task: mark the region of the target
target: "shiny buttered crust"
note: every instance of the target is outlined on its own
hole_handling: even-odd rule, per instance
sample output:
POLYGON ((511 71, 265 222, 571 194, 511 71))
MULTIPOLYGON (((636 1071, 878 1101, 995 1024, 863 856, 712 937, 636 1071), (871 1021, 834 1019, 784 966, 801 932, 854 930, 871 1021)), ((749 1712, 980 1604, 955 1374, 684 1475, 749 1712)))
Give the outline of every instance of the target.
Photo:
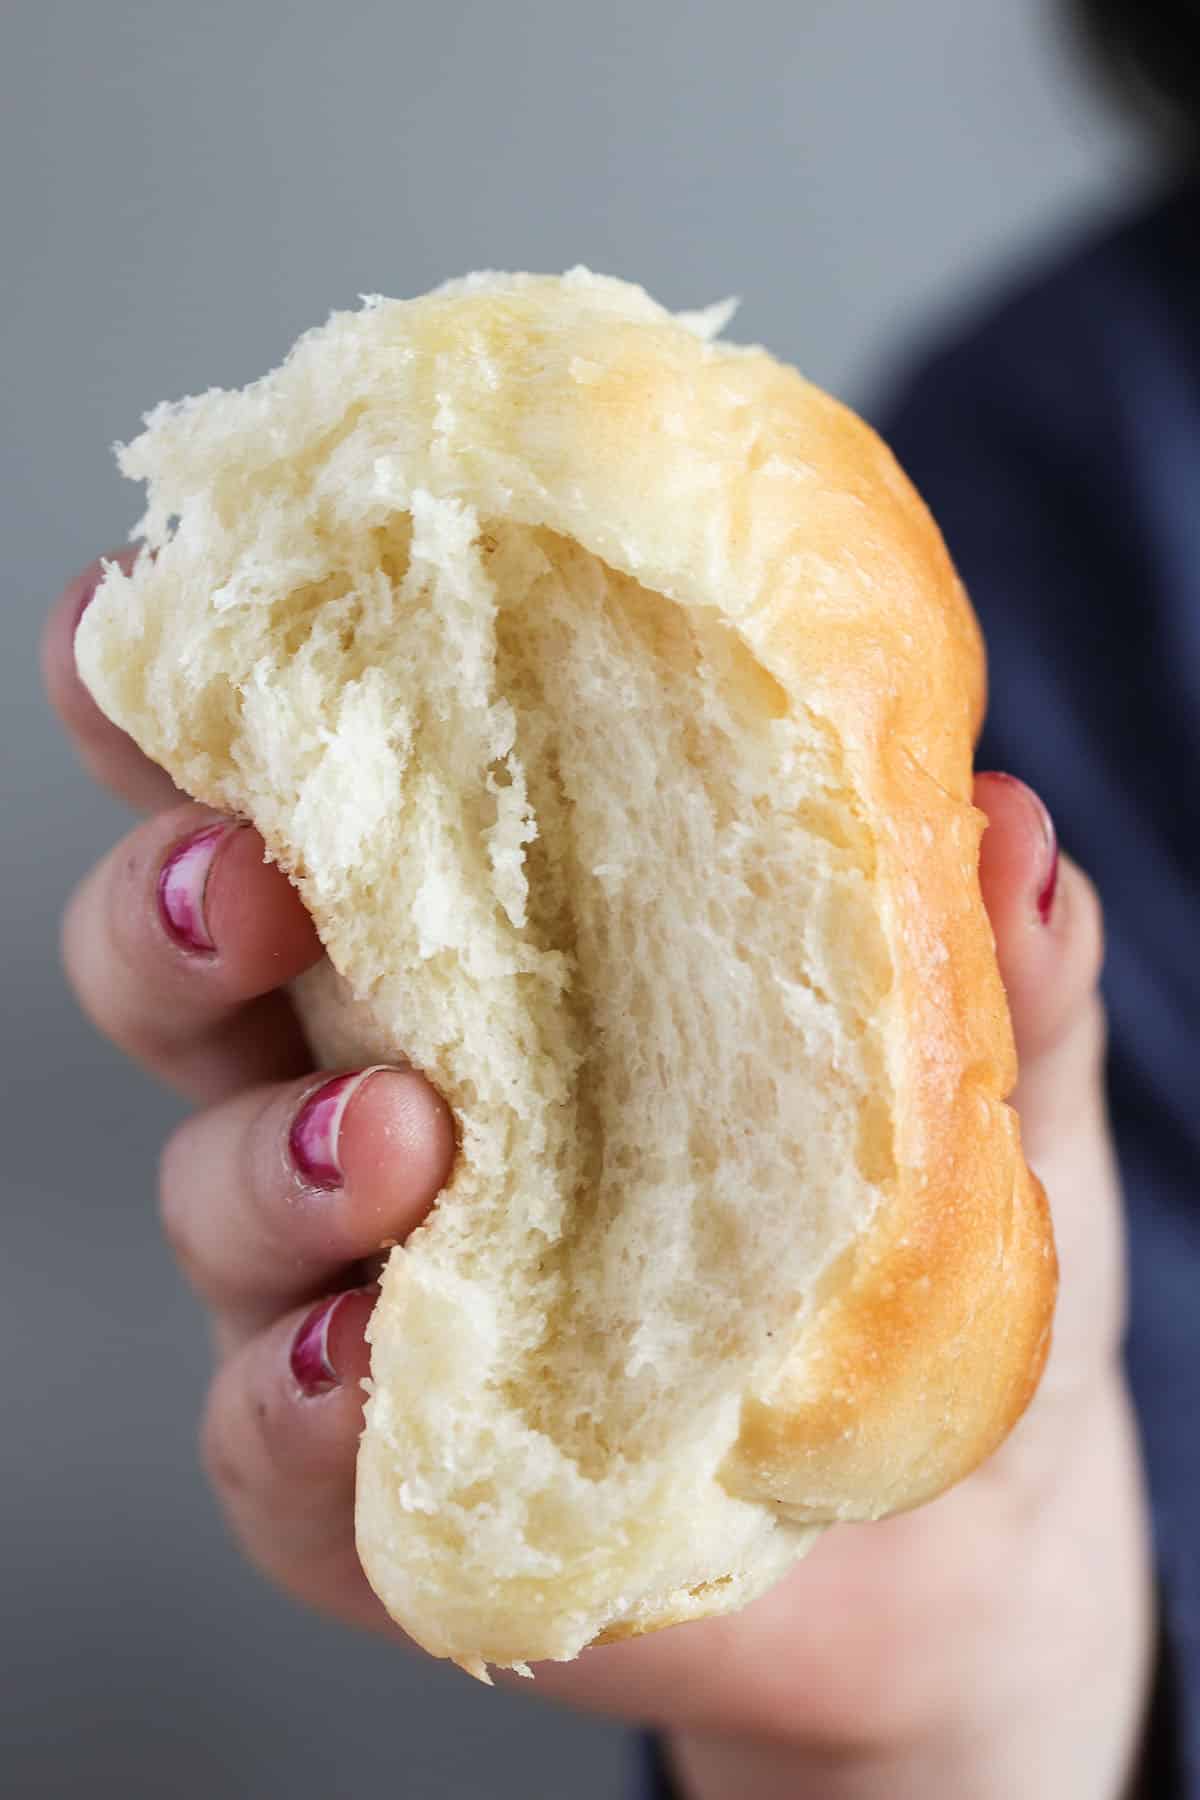
MULTIPOLYGON (((80 666, 102 706, 192 793, 251 815, 318 922, 330 965, 301 992, 311 1031, 325 1057, 417 1055, 468 1122, 445 1216, 393 1253, 373 1330, 375 1386, 360 1467, 358 1534, 365 1567, 389 1609, 423 1644, 479 1673, 744 1604, 779 1577, 823 1526, 872 1519, 939 1493, 985 1458, 1033 1394, 1048 1347, 1056 1277, 1048 1210, 1005 1099, 1015 1079, 1013 1037, 977 876, 982 820, 971 802, 972 752, 985 700, 984 656, 976 623, 931 517, 885 446, 854 414, 761 351, 714 342, 708 315, 672 317, 636 288, 576 271, 566 277, 475 276, 412 303, 370 302, 302 340, 278 372, 240 395, 211 394, 151 418, 124 458, 127 472, 150 481, 147 556, 128 580, 114 569, 80 629, 80 666), (404 949, 402 920, 372 933, 362 920, 386 912, 386 870, 357 888, 352 858, 335 873, 333 807, 286 773, 305 715, 300 700, 277 746, 213 699, 213 670, 245 696, 284 687, 284 624, 250 625, 255 608, 301 589, 321 601, 323 543, 381 541, 399 516, 412 521, 407 552, 470 609, 481 538, 492 558, 492 593, 525 569, 529 594, 551 593, 565 616, 684 619, 692 648, 652 651, 688 681, 726 642, 741 660, 727 677, 744 707, 721 740, 701 737, 690 751, 693 779, 741 782, 725 828, 753 839, 757 818, 805 820, 815 801, 805 784, 819 765, 823 813, 811 827, 812 867, 844 897, 827 924, 826 975, 790 998, 820 1010, 831 1063, 870 1053, 868 1085, 806 1100, 820 1063, 794 1089, 855 1166, 778 1297, 769 1330, 733 1332, 725 1363, 696 1375, 702 1345, 731 1315, 753 1322, 764 1287, 715 1298, 695 1337, 653 1335, 663 1290, 630 1275, 642 1363, 628 1358, 598 1389, 612 1404, 607 1431, 579 1422, 587 1359, 603 1354, 563 1329, 574 1296, 600 1282, 582 1227, 536 1226, 564 1245, 541 1344, 566 1389, 555 1400, 509 1399, 478 1369, 506 1343, 510 1370, 538 1333, 521 1331, 522 1284, 530 1313, 546 1272, 517 1243, 495 1252, 507 1270, 502 1297, 462 1301, 481 1348, 459 1367, 438 1321, 474 1281, 468 1199, 478 1209, 516 1128, 467 1057, 481 1046, 425 1025, 461 999, 465 950, 404 949), (659 1364, 701 1422, 689 1436, 640 1364, 659 1364), (876 941, 882 976, 852 1018, 847 995, 876 941), (504 1531, 489 1539, 498 1507, 516 1505, 504 1531)), ((802 1181, 746 1175, 744 1131, 727 1107, 703 1149, 713 1192, 693 1198, 697 1219, 718 1218, 725 1264, 756 1256, 755 1230, 781 1267, 806 1215, 802 1181)), ((568 825, 548 792, 540 816, 532 802, 503 879, 556 880, 578 967, 602 968, 582 897, 582 864, 553 861, 568 825)), ((566 1080, 570 1136, 601 1146, 620 1129, 599 1075, 587 1094, 566 1080)), ((676 1066, 662 1108, 686 1105, 703 1124, 715 1087, 714 1066, 676 1066)), ((692 892, 668 832, 633 845, 644 878, 692 892)), ((587 827, 588 768, 596 786, 618 779, 609 759, 584 745, 571 830, 587 827)), ((623 1007, 646 1008, 645 1039, 674 977, 668 954, 623 1007)), ((624 1204, 672 1182, 700 1193, 694 1162, 630 1178, 624 1204)), ((764 886, 764 944, 805 899, 764 886)), ((540 713, 563 723, 549 651, 536 666, 540 713)), ((523 899, 499 884, 515 942, 535 931, 523 899)), ((664 807, 687 759, 656 753, 664 807)), ((602 843, 588 845, 587 880, 612 881, 602 843)), ((562 1216, 584 1218, 577 1185, 559 1181, 562 1216)), ((721 992, 704 997, 719 1057, 721 992)), ((515 701, 519 734, 536 714, 528 693, 515 701)), ((537 757, 510 765, 533 794, 537 757)), ((528 1057, 554 1059, 549 1022, 528 1057)), ((641 703, 648 721, 667 677, 641 703)))

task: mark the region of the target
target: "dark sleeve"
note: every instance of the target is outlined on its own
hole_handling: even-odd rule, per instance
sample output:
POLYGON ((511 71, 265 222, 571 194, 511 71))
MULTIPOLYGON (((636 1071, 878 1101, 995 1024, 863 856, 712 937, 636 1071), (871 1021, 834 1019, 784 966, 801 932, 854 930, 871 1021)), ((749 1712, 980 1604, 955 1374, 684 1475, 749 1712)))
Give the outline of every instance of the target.
POLYGON ((1189 1781, 1185 1765, 1180 1671, 1163 1607, 1160 1603, 1154 1675, 1136 1781, 1130 1800, 1190 1800, 1197 1790, 1189 1781))
POLYGON ((635 1780, 632 1792, 636 1800, 682 1800, 667 1773, 659 1739, 654 1734, 640 1734, 634 1744, 636 1763, 635 1780))

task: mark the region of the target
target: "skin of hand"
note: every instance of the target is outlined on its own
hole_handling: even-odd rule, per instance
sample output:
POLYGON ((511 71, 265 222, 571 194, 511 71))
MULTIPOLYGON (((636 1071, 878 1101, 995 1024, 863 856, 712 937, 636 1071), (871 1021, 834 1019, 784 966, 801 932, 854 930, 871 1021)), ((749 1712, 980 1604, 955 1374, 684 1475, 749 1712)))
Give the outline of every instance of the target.
MULTIPOLYGON (((744 1612, 585 1652, 575 1663, 538 1665, 537 1692, 662 1729, 680 1792, 695 1799, 908 1800, 1121 1796, 1137 1751, 1152 1637, 1148 1536, 1139 1455, 1120 1363, 1124 1292, 1120 1203, 1102 1091, 1101 918, 1091 884, 1058 849, 1042 803, 1011 777, 981 775, 975 800, 987 816, 980 875, 1013 1012, 1021 1070, 1016 1096, 1027 1153, 1051 1196, 1061 1267, 1060 1300, 1047 1376, 1024 1420, 985 1467, 942 1498, 904 1517, 832 1530, 782 1584, 744 1612)), ((183 1271, 214 1316, 218 1361, 202 1431, 204 1464, 247 1556, 292 1595, 350 1624, 401 1637, 369 1590, 354 1553, 352 1506, 372 1256, 417 1226, 450 1174, 454 1124, 434 1089, 412 1069, 316 1072, 282 987, 321 954, 310 919, 253 830, 188 801, 96 708, 74 671, 73 631, 100 575, 94 564, 68 587, 47 622, 42 657, 49 695, 90 774, 148 816, 84 879, 65 912, 62 956, 81 1006, 103 1034, 202 1108, 167 1143, 161 1173, 162 1222, 183 1271)))

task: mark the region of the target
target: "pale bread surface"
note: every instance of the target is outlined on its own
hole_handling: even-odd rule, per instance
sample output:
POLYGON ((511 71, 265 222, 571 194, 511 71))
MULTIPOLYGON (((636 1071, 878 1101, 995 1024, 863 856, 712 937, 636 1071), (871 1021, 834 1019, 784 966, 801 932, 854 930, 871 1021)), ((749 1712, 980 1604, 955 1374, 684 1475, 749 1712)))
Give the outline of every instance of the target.
POLYGON ((188 793, 253 821, 311 909, 329 957, 297 990, 318 1056, 332 1066, 411 1058, 448 1097, 462 1128, 456 1173, 426 1225, 390 1256, 371 1330, 373 1384, 358 1468, 357 1537, 364 1568, 388 1610, 425 1647, 481 1674, 740 1605, 780 1576, 828 1522, 875 1517, 930 1497, 977 1465, 1021 1414, 1044 1360, 1056 1277, 1048 1217, 1004 1099, 1015 1077, 1011 1031, 976 872, 981 817, 970 805, 971 755, 985 690, 980 635, 933 523, 886 448, 854 415, 763 353, 707 341, 711 318, 674 319, 638 289, 576 271, 563 278, 479 275, 420 299, 336 315, 259 384, 158 409, 121 463, 149 487, 145 554, 130 575, 111 569, 78 632, 79 667, 99 702, 188 793))

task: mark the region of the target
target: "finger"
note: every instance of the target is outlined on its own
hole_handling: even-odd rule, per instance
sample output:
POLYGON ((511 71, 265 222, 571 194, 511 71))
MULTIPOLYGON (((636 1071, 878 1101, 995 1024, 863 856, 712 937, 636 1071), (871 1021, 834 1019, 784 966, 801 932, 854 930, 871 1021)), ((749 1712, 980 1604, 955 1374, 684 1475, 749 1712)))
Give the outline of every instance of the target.
POLYGON ((1103 952, 1102 917, 1095 891, 1082 871, 1058 850, 1054 827, 1042 802, 1026 785, 1009 776, 989 773, 977 777, 975 799, 989 819, 981 845, 980 879, 995 936, 1000 969, 1009 998, 1020 1065, 1020 1079, 1013 1098, 1021 1117, 1027 1149, 1034 1160, 1099 1106, 1103 1026, 1097 987, 1103 952))
POLYGON ((278 869, 265 863, 263 842, 255 831, 189 802, 152 818, 131 832, 87 877, 68 904, 63 927, 63 958, 69 978, 86 1013, 106 1037, 190 1097, 214 1101, 246 1085, 298 1075, 312 1064, 302 1034, 286 997, 273 991, 316 961, 321 953, 313 925, 294 889, 278 869))
MULTIPOLYGON (((90 776, 137 810, 153 811, 179 802, 181 795, 170 778, 140 751, 131 738, 105 717, 78 675, 74 654, 74 637, 77 624, 104 574, 99 559, 75 577, 52 607, 42 633, 41 654, 43 678, 49 699, 71 739, 76 752, 90 776)), ((129 570, 138 553, 138 546, 129 546, 106 558, 129 570)))
POLYGON ((161 1202, 167 1237, 192 1283, 239 1334, 257 1330, 283 1310, 334 1287, 345 1268, 405 1239, 425 1216, 450 1173, 455 1144, 450 1111, 426 1078, 411 1069, 370 1069, 247 1092, 184 1123, 165 1147, 161 1175, 161 1202))
POLYGON ((374 1304, 375 1292, 354 1290, 322 1302, 309 1312, 291 1314, 244 1346, 221 1366, 212 1385, 202 1435, 203 1454, 208 1473, 232 1528, 250 1559, 295 1597, 355 1625, 394 1631, 366 1582, 354 1548, 353 1508, 356 1447, 362 1424, 363 1382, 370 1364, 363 1334, 374 1304))
POLYGON ((1106 1114, 1103 1077, 1104 1017, 1097 987, 1103 952, 1102 911, 1091 883, 1069 859, 1057 856, 1053 828, 1043 805, 1025 785, 1009 778, 989 774, 977 780, 976 800, 990 819, 981 846, 981 882, 994 927, 1001 971, 1009 996, 1021 1070, 1012 1100, 1020 1116, 1023 1147, 1050 1200, 1060 1276, 1051 1354, 1036 1402, 1012 1442, 1028 1460, 1038 1440, 1050 1460, 1061 1459, 1063 1437, 1099 1367, 1098 1351, 1111 1363, 1120 1358, 1125 1310, 1125 1287, 1119 1183, 1106 1114))

